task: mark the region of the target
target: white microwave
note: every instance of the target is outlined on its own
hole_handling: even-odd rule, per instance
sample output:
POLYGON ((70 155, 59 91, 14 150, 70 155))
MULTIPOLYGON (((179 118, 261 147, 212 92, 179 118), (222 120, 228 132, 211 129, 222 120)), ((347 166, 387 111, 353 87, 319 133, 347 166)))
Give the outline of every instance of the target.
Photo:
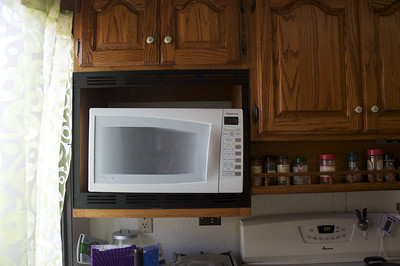
POLYGON ((91 108, 89 112, 89 143, 88 166, 88 192, 160 193, 243 193, 244 160, 243 125, 243 114, 242 109, 137 108, 136 108, 91 108))

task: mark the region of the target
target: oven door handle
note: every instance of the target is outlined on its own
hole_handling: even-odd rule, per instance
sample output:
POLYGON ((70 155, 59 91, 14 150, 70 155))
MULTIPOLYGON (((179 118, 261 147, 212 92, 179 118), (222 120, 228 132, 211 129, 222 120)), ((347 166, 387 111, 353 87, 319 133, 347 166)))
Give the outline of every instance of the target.
POLYGON ((367 257, 364 259, 364 263, 365 261, 366 265, 370 265, 370 262, 376 262, 387 263, 387 260, 382 257, 376 256, 372 256, 371 257, 367 257))

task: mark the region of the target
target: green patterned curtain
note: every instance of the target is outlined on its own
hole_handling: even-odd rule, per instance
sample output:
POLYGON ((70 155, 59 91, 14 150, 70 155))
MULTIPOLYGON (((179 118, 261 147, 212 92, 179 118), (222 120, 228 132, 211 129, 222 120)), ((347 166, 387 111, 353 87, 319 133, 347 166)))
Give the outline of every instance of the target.
POLYGON ((59 12, 60 0, 25 0, 21 2, 14 0, 0 0, 0 179, 0 265, 62 265, 62 247, 60 221, 65 191, 65 186, 70 168, 71 148, 71 85, 73 65, 72 18, 72 12, 59 12))

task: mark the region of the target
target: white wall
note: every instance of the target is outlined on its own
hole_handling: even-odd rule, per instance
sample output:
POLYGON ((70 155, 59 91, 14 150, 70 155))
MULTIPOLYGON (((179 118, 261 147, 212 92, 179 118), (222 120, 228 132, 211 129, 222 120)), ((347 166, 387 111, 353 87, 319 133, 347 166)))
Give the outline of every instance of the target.
MULTIPOLYGON (((171 260, 174 252, 188 254, 197 254, 201 252, 222 253, 220 252, 232 251, 239 259, 239 222, 246 217, 222 217, 222 226, 199 226, 199 218, 153 218, 153 225, 154 232, 150 234, 140 234, 139 239, 142 245, 157 243, 161 244, 163 254, 167 261, 171 260)), ((324 212, 353 212, 356 208, 360 209, 367 208, 369 212, 385 212, 396 213, 396 202, 400 202, 400 191, 376 191, 372 192, 331 193, 311 194, 275 195, 262 195, 252 196, 252 216, 324 212)), ((123 228, 137 230, 137 223, 136 219, 125 219, 103 218, 101 219, 79 219, 81 223, 90 223, 90 231, 85 233, 101 238, 112 241, 112 232, 116 231, 123 228)))

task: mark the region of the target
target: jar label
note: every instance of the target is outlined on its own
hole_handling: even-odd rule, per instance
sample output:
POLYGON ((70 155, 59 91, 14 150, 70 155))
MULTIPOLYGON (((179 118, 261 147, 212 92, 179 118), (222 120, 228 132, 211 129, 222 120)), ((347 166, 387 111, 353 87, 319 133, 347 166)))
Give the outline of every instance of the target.
POLYGON ((335 171, 335 165, 320 165, 320 172, 333 171, 335 171))
POLYGON ((256 174, 262 173, 262 166, 251 166, 251 173, 256 174))
POLYGON ((289 172, 290 168, 289 165, 277 165, 277 172, 280 173, 284 173, 289 172))

